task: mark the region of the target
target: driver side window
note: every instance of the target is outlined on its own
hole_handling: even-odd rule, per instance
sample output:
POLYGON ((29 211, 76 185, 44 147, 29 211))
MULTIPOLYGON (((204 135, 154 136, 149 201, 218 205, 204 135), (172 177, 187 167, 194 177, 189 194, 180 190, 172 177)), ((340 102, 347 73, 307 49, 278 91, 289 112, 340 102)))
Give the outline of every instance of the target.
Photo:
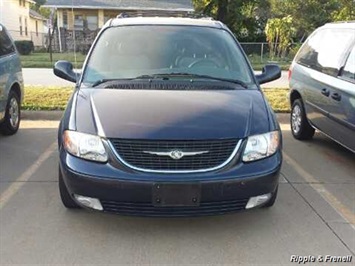
POLYGON ((0 56, 4 56, 9 54, 15 52, 14 46, 13 45, 10 39, 5 30, 0 25, 0 56))

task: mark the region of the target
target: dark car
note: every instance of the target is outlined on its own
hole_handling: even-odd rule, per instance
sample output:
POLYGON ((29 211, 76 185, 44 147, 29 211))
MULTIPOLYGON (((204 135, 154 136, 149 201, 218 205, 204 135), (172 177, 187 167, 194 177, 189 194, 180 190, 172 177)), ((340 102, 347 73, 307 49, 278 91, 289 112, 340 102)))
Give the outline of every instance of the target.
POLYGON ((279 66, 271 65, 265 67, 264 72, 256 78, 245 55, 234 36, 222 23, 212 20, 184 18, 117 18, 108 22, 98 35, 88 55, 81 75, 74 73, 71 63, 62 61, 56 63, 54 71, 57 76, 76 82, 76 89, 68 105, 60 125, 58 137, 60 158, 59 177, 60 194, 64 205, 69 208, 85 207, 102 211, 122 214, 152 216, 177 216, 218 214, 264 206, 273 206, 277 194, 279 174, 282 161, 280 127, 258 84, 278 78, 281 72, 279 66))
POLYGON ((23 79, 20 59, 13 42, 10 36, 4 26, 0 24, 0 133, 7 135, 15 134, 18 130, 20 123, 20 108, 23 97, 23 79))
POLYGON ((290 69, 290 100, 292 108, 291 117, 291 127, 293 135, 296 139, 302 140, 311 139, 314 134, 316 128, 351 151, 355 152, 355 22, 346 22, 344 23, 333 23, 327 24, 319 28, 311 35, 300 49, 293 62, 290 69))

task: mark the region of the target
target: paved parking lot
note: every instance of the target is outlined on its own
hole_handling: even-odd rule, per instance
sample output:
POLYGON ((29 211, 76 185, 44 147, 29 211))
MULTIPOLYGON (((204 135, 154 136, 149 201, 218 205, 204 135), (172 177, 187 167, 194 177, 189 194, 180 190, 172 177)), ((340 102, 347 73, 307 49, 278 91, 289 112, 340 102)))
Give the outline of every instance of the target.
MULTIPOLYGON (((261 209, 229 215, 197 218, 182 218, 174 219, 127 217, 80 210, 70 211, 62 207, 59 197, 57 180, 56 121, 23 121, 18 134, 11 137, 0 136, 0 264, 144 264, 231 264, 296 265, 290 262, 291 256, 323 256, 327 255, 342 256, 352 255, 352 262, 339 265, 355 265, 355 155, 318 133, 312 142, 298 142, 293 139, 287 125, 283 123, 284 149, 284 161, 278 199, 274 207, 270 209, 261 209)), ((313 265, 328 265, 331 263, 317 263, 313 265)))

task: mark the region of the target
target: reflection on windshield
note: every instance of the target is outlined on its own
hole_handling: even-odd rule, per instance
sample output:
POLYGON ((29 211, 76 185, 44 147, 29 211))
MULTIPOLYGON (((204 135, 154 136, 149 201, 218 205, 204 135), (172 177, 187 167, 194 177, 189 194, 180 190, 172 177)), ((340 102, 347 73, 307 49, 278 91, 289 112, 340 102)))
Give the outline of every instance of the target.
POLYGON ((247 83, 251 83, 251 75, 244 57, 230 34, 223 30, 203 27, 169 26, 126 26, 107 29, 101 36, 94 49, 84 74, 84 83, 92 84, 99 80, 116 79, 129 79, 145 75, 151 75, 157 73, 165 74, 174 73, 185 73, 199 75, 203 75, 225 79, 237 80, 247 83))

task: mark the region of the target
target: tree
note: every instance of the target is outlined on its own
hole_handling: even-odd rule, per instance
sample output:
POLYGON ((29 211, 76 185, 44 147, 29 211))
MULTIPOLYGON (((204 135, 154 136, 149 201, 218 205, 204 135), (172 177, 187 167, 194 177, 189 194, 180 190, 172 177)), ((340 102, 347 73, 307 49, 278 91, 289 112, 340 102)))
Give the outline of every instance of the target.
MULTIPOLYGON (((327 23, 332 21, 332 17, 331 14, 336 11, 339 7, 339 0, 269 0, 271 7, 271 18, 282 18, 289 15, 293 18, 294 26, 296 30, 296 36, 298 41, 303 41, 314 29, 327 23)), ((346 1, 353 1, 351 0, 343 0, 346 1)))
POLYGON ((31 9, 35 10, 36 11, 43 16, 47 18, 49 18, 50 14, 50 9, 41 7, 44 3, 45 5, 46 0, 34 0, 35 2, 36 3, 31 5, 31 9))
POLYGON ((293 20, 291 16, 287 16, 280 19, 278 18, 269 19, 265 29, 266 36, 269 43, 270 51, 270 57, 273 58, 276 56, 280 58, 284 58, 286 56, 292 42, 292 38, 295 32, 293 25, 293 20))
POLYGON ((246 41, 256 41, 264 38, 264 29, 268 16, 269 2, 264 0, 194 0, 195 7, 196 11, 212 17, 225 23, 235 34, 239 40, 246 41))
POLYGON ((338 3, 339 6, 337 10, 335 10, 332 14, 332 19, 335 21, 346 21, 355 20, 355 0, 339 0, 338 3))
POLYGON ((34 7, 35 5, 34 9, 38 11, 43 4, 45 4, 46 0, 34 0, 35 2, 34 7))

